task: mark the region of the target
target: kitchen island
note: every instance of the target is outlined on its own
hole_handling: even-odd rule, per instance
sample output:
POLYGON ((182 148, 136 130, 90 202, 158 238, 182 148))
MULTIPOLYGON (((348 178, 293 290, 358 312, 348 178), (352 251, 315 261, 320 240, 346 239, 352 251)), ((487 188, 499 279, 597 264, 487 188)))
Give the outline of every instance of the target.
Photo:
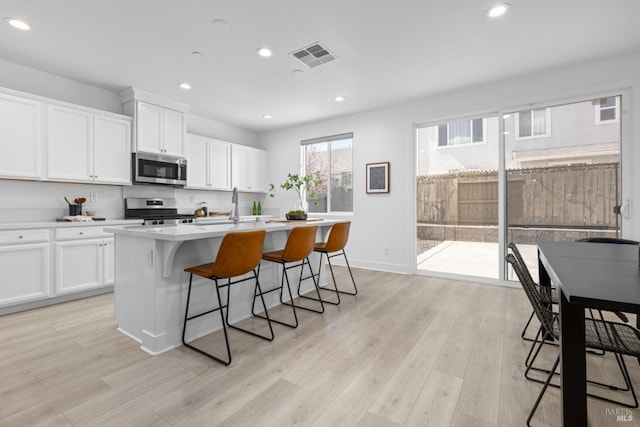
MULTIPOLYGON (((115 312, 118 323, 118 330, 141 344, 141 349, 150 354, 156 355, 181 345, 181 337, 189 276, 183 269, 213 261, 223 237, 230 232, 263 229, 267 231, 263 251, 277 250, 284 247, 290 230, 297 226, 318 226, 317 241, 324 240, 331 226, 337 220, 320 220, 318 221, 268 222, 256 221, 233 224, 202 225, 143 226, 111 228, 105 230, 115 235, 115 312)), ((231 307, 229 319, 232 323, 251 316, 251 309, 254 293, 253 280, 230 287, 231 307)), ((215 303, 215 288, 210 280, 193 277, 192 304, 195 313, 215 303)), ((188 341, 221 328, 219 317, 208 315, 190 323, 188 341)), ((260 271, 260 282, 263 290, 271 289, 280 285, 281 270, 273 263, 262 263, 260 271)), ((280 304, 278 291, 265 296, 268 308, 280 304)), ((316 274, 320 257, 316 253, 312 253, 310 260, 316 274)), ((313 281, 305 280, 301 289, 304 293, 313 289, 313 281)), ((289 272, 290 278, 299 277, 299 269, 289 272)), ((320 277, 320 286, 325 283, 324 271, 320 277)), ((292 278, 292 291, 296 292, 297 288, 292 278)))

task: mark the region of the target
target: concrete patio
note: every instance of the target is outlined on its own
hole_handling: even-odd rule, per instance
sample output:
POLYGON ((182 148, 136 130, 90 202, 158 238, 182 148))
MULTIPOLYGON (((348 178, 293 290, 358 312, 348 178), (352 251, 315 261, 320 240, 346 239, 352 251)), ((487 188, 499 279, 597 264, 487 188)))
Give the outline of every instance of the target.
MULTIPOLYGON (((422 271, 430 271, 443 273, 460 274, 470 276, 498 279, 501 266, 498 243, 491 243, 460 241, 444 241, 436 246, 417 256, 417 270, 422 271)), ((533 277, 536 281, 538 277, 537 246, 531 245, 519 244, 518 246, 533 277)))

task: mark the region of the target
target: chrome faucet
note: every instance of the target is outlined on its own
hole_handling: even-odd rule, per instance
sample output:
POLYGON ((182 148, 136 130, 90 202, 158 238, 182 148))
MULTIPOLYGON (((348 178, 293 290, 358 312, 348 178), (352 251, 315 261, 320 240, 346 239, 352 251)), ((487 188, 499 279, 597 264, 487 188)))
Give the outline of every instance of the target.
POLYGON ((239 218, 238 203, 238 188, 234 186, 233 190, 232 199, 232 203, 235 203, 234 214, 230 219, 234 220, 234 224, 239 224, 240 216, 239 218))

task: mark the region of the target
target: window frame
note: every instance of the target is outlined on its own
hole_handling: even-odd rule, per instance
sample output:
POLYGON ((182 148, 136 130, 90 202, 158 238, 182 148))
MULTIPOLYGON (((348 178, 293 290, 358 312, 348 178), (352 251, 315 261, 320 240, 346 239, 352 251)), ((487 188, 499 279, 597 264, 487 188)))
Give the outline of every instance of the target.
POLYGON ((601 98, 599 99, 615 98, 615 105, 612 107, 605 107, 605 109, 614 109, 614 119, 608 120, 601 120, 601 116, 600 114, 603 109, 599 102, 594 107, 595 125, 615 124, 620 122, 620 96, 610 96, 612 97, 601 98))
POLYGON ((353 143, 354 139, 352 131, 349 133, 339 134, 335 135, 304 140, 300 142, 301 170, 301 174, 307 174, 306 165, 307 161, 306 156, 306 147, 310 145, 328 143, 328 168, 327 173, 329 182, 326 183, 327 187, 327 209, 323 212, 315 212, 309 211, 308 213, 312 215, 352 215, 354 210, 333 211, 331 207, 331 177, 332 173, 331 166, 331 162, 332 150, 331 143, 335 141, 342 141, 347 139, 351 139, 351 175, 350 184, 352 191, 352 197, 351 204, 353 207, 353 190, 354 184, 353 161, 353 143))
MULTIPOLYGON (((551 137, 551 108, 545 106, 545 133, 538 135, 520 136, 520 128, 519 123, 520 111, 514 114, 514 128, 515 134, 514 136, 516 141, 523 141, 536 139, 547 138, 551 137)), ((523 111, 529 111, 533 116, 533 111, 541 110, 543 108, 535 108, 533 109, 523 111)))
POLYGON ((436 150, 443 149, 462 147, 468 147, 478 145, 486 144, 487 140, 487 128, 486 117, 480 118, 475 118, 460 120, 437 124, 438 129, 436 145, 436 150), (470 128, 471 142, 462 144, 455 144, 453 145, 449 144, 450 138, 450 134, 449 127, 451 123, 461 122, 464 121, 470 121, 470 128), (482 120, 482 140, 474 142, 473 139, 473 124, 474 120, 482 120), (447 127, 447 140, 445 145, 440 145, 440 141, 439 126, 446 125, 447 127))

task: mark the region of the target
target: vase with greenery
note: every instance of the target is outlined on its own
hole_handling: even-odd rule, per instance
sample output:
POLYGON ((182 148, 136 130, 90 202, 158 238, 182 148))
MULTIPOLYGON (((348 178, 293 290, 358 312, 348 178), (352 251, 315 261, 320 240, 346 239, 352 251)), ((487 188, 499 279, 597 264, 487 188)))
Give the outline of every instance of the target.
MULTIPOLYGON (((318 172, 314 173, 303 175, 289 173, 286 180, 279 187, 287 191, 292 189, 296 191, 298 198, 293 209, 286 214, 286 219, 307 219, 307 205, 306 198, 313 200, 314 206, 318 205, 317 190, 324 181, 318 172)), ((276 188, 274 184, 270 184, 270 197, 275 197, 275 190, 276 188)))

